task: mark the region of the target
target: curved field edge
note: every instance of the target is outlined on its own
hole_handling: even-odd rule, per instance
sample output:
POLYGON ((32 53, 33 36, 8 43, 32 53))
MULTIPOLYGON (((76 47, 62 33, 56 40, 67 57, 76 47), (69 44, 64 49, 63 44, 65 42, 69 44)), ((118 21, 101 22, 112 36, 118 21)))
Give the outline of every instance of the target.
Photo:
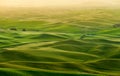
POLYGON ((0 68, 0 75, 3 76, 107 76, 109 75, 95 74, 91 74, 87 73, 89 74, 85 73, 80 73, 82 74, 78 73, 64 73, 60 72, 62 73, 58 72, 53 72, 55 71, 51 72, 49 71, 35 70, 18 70, 6 68, 0 68))

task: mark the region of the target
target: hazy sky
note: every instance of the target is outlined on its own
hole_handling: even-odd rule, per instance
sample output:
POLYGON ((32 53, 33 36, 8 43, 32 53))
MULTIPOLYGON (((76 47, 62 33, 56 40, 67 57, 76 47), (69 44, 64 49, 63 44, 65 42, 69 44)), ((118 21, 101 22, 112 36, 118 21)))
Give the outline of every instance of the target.
POLYGON ((18 7, 36 7, 40 6, 38 7, 43 6, 57 6, 55 7, 60 6, 80 6, 85 7, 94 6, 92 7, 97 6, 102 6, 113 7, 117 7, 115 6, 119 7, 120 3, 120 0, 0 0, 0 6, 7 6, 11 7, 9 6, 18 7))

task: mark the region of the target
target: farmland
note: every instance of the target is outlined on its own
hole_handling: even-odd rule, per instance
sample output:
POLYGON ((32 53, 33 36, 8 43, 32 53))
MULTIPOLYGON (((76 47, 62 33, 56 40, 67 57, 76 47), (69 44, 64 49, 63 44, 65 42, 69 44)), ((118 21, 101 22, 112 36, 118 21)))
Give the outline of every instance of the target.
POLYGON ((14 9, 1 9, 0 12, 0 75, 3 76, 119 76, 120 74, 120 27, 115 27, 114 28, 115 24, 120 24, 120 9, 107 9, 102 8, 92 9, 36 9, 21 8, 17 9, 16 8, 14 9))

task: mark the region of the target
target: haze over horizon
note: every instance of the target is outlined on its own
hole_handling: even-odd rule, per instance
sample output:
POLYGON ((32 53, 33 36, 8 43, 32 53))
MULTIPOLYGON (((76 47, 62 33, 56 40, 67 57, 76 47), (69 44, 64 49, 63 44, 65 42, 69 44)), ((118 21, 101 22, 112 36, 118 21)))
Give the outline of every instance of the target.
POLYGON ((118 0, 0 0, 0 6, 5 7, 54 7, 52 6, 57 7, 77 7, 75 6, 80 7, 120 7, 120 1, 118 0))

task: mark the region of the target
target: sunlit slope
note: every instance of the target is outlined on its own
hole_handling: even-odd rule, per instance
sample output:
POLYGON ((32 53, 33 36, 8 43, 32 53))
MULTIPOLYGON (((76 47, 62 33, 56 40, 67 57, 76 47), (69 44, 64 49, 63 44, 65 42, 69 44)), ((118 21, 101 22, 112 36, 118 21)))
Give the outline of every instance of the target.
POLYGON ((120 26, 116 27, 113 25, 118 24, 119 24, 120 17, 119 13, 120 11, 117 9, 110 9, 112 10, 104 9, 96 9, 92 10, 88 9, 90 10, 82 10, 78 11, 68 10, 68 11, 52 13, 49 10, 49 14, 45 13, 36 12, 37 11, 30 12, 26 14, 24 14, 25 11, 21 12, 23 13, 17 11, 9 14, 1 12, 0 29, 0 72, 1 76, 119 76, 120 74, 120 26))
MULTIPOLYGON (((23 32, 17 32, 15 33, 14 31, 10 33, 5 32, 1 33, 1 40, 0 42, 2 43, 2 41, 6 42, 6 44, 2 44, 1 49, 1 51, 0 55, 1 59, 0 58, 1 63, 0 64, 1 68, 11 68, 9 69, 1 69, 1 72, 3 75, 4 76, 4 74, 9 74, 13 75, 13 72, 11 71, 15 71, 15 73, 14 74, 19 76, 20 75, 28 75, 34 76, 36 72, 38 76, 39 75, 48 76, 49 74, 54 75, 58 74, 58 75, 62 76, 63 75, 77 76, 81 75, 86 76, 98 76, 96 75, 101 76, 105 75, 106 76, 111 75, 115 76, 116 75, 120 75, 119 73, 120 69, 119 61, 120 45, 119 47, 120 42, 118 32, 119 34, 119 30, 117 29, 115 30, 114 28, 115 32, 114 35, 104 32, 101 33, 100 31, 94 36, 88 36, 81 40, 81 39, 75 36, 67 34, 62 35, 59 33, 53 33, 55 34, 48 33, 44 34, 43 32, 39 32, 39 34, 37 34, 34 32, 33 31, 34 34, 29 33, 29 31, 23 32), (51 37, 55 38, 53 39, 51 41, 51 37), (45 36, 49 37, 48 38, 47 40, 45 36), (63 36, 67 36, 68 37, 63 37, 63 36), (16 71, 14 70, 11 69, 16 69, 16 71), (43 39, 40 38, 43 37, 43 39)), ((113 29, 108 29, 111 30, 113 29)))
POLYGON ((5 10, 2 9, 0 13, 0 27, 2 28, 6 28, 10 29, 13 28, 17 28, 17 30, 23 30, 21 29, 32 30, 40 31, 55 32, 65 32, 78 33, 83 32, 81 33, 89 32, 93 31, 93 32, 98 30, 112 28, 114 24, 119 24, 120 17, 119 12, 120 14, 120 10, 118 9, 85 9, 77 10, 79 9, 72 10, 74 9, 59 9, 61 10, 53 9, 40 9, 42 10, 36 9, 30 9, 32 10, 25 8, 27 9, 23 9, 17 8, 20 10, 15 9, 11 9, 5 10), (9 14, 7 13, 10 12, 9 14))

